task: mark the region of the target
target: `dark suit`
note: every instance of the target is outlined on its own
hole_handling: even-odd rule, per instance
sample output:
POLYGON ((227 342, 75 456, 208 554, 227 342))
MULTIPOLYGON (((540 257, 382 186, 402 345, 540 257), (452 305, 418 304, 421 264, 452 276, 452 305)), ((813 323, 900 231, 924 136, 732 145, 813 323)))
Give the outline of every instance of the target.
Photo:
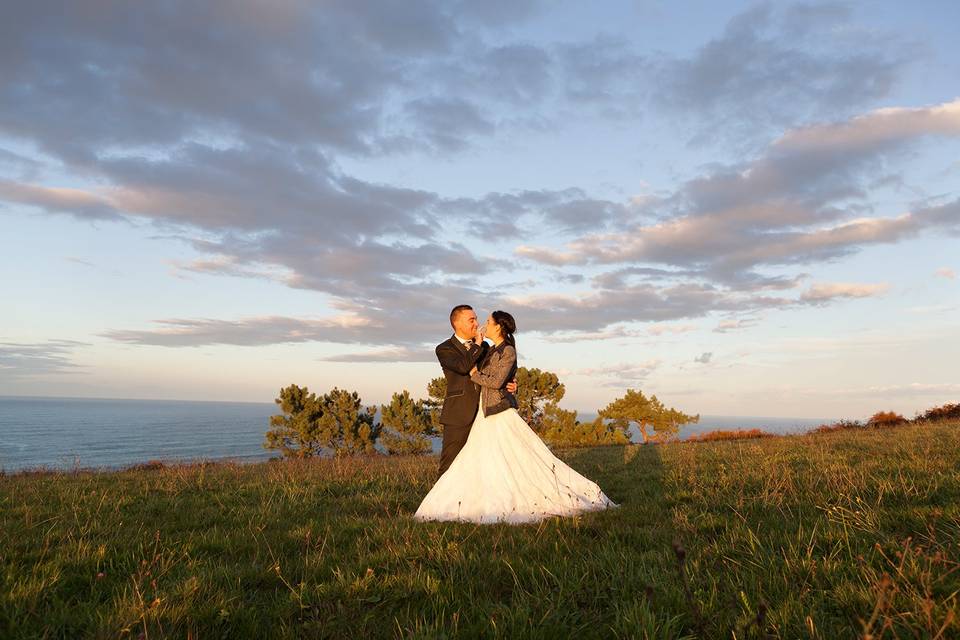
POLYGON ((443 425, 443 437, 439 471, 440 476, 447 470, 466 442, 473 422, 477 414, 480 398, 480 387, 470 379, 470 370, 486 355, 488 347, 487 343, 475 344, 468 350, 461 343, 455 335, 437 346, 435 351, 446 379, 447 389, 441 412, 440 421, 443 425))

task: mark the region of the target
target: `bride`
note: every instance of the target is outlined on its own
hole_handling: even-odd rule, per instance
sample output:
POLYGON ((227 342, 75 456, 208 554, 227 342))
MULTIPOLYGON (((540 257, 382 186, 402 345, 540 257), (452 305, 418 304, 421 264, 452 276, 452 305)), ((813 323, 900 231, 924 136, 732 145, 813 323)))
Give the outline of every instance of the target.
POLYGON ((481 387, 480 407, 463 448, 421 503, 414 517, 419 520, 458 520, 482 523, 503 522, 513 523, 534 522, 552 516, 564 516, 616 506, 595 483, 579 474, 554 455, 517 412, 517 400, 504 388, 517 371, 517 358, 513 334, 516 330, 515 318, 503 311, 494 311, 487 320, 485 334, 494 344, 480 363, 470 373, 471 380, 481 387))

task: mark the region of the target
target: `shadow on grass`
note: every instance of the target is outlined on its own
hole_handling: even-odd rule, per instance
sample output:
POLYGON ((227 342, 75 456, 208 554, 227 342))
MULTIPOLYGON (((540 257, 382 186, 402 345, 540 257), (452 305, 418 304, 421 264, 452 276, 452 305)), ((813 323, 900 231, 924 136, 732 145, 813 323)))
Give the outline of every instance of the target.
POLYGON ((524 637, 686 637, 695 623, 685 612, 685 601, 672 546, 674 534, 658 446, 629 445, 558 451, 558 456, 578 472, 596 483, 620 507, 527 525, 451 523, 417 523, 417 534, 428 538, 427 544, 415 550, 418 567, 438 588, 395 620, 404 632, 450 632, 454 614, 465 637, 481 636, 524 637))

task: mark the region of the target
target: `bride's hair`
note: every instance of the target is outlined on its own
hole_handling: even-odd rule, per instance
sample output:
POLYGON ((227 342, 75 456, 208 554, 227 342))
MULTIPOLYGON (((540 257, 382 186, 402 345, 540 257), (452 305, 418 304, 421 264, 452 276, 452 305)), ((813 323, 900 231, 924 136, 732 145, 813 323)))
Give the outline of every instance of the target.
POLYGON ((514 333, 516 332, 516 323, 512 315, 502 310, 496 310, 491 314, 495 322, 500 328, 504 338, 508 344, 515 347, 514 333))

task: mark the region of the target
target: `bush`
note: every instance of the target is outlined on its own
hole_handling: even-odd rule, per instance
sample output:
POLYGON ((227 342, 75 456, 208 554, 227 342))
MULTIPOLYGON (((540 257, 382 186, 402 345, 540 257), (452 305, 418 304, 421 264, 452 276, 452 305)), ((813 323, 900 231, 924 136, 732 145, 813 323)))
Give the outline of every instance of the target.
POLYGON ((832 424, 828 425, 827 424, 821 425, 812 430, 813 433, 826 433, 850 429, 860 429, 865 427, 865 425, 859 421, 841 420, 832 424))
POLYGON ((691 442, 701 442, 725 440, 752 439, 759 438, 771 437, 775 435, 758 429, 752 429, 748 430, 717 430, 689 436, 686 441, 691 442))
POLYGON ((960 419, 960 404, 944 404, 944 405, 926 410, 923 414, 918 414, 914 421, 917 422, 934 422, 951 419, 960 419))
POLYGON ((875 428, 895 426, 905 424, 909 421, 903 417, 903 416, 892 411, 886 412, 881 411, 874 414, 867 422, 867 427, 877 427, 875 428))

